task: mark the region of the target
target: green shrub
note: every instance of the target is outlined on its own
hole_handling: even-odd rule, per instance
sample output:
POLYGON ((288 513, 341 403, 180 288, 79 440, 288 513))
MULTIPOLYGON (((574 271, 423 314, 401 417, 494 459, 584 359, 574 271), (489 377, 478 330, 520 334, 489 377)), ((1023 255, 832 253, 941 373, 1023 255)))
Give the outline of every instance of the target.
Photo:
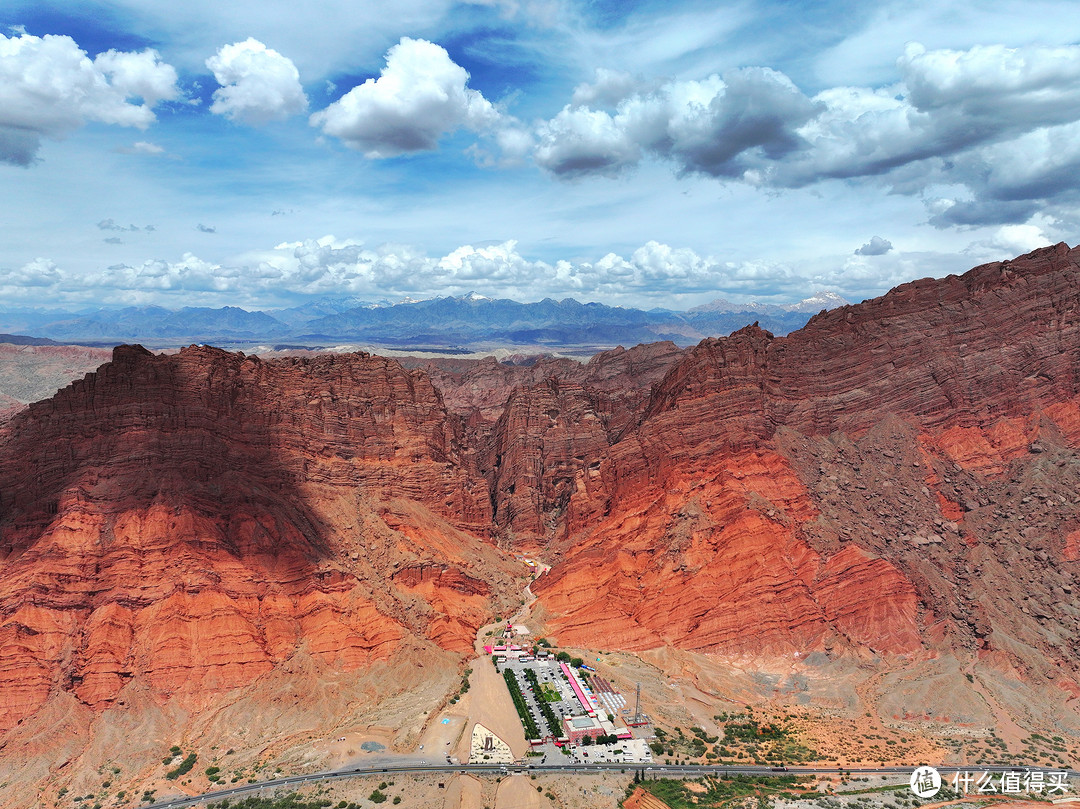
POLYGON ((193 753, 189 753, 176 769, 170 771, 165 775, 169 780, 174 780, 191 771, 197 759, 197 754, 193 753))

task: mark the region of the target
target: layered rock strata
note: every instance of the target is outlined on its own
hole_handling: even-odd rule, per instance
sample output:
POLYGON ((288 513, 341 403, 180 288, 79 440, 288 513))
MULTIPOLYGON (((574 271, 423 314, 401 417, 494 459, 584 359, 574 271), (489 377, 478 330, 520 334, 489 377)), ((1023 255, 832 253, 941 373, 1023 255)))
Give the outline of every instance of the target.
POLYGON ((252 682, 302 649, 328 666, 352 670, 390 659, 402 648, 421 642, 460 654, 470 652, 476 629, 493 615, 492 591, 509 589, 510 568, 483 539, 491 519, 487 485, 467 468, 440 397, 425 375, 407 371, 394 361, 361 355, 270 362, 195 346, 172 356, 155 356, 138 347, 120 347, 108 365, 13 418, 0 445, 0 687, 0 728, 10 727, 62 691, 99 710, 119 699, 132 682, 149 687, 161 701, 179 694, 206 696, 252 682))
POLYGON ((1077 571, 1074 536, 1080 517, 1077 446, 1080 441, 1080 251, 1061 244, 1017 259, 981 266, 961 276, 908 283, 875 300, 818 315, 803 329, 780 339, 752 326, 723 339, 705 340, 674 365, 649 398, 640 418, 601 458, 595 475, 568 498, 566 539, 552 546, 556 565, 535 587, 560 641, 640 650, 660 645, 755 654, 823 649, 919 655, 963 648, 1025 671, 1059 678, 1066 691, 1075 678, 1079 612, 1069 605, 1077 571))

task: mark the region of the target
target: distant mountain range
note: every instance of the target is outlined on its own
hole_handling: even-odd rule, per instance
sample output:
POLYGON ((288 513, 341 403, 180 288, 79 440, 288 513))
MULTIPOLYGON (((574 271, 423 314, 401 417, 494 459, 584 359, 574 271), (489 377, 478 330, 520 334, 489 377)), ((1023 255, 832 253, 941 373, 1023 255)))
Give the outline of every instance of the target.
POLYGON ((469 350, 493 345, 600 348, 664 340, 686 346, 710 336, 726 335, 753 322, 780 336, 803 326, 812 314, 849 303, 833 292, 820 292, 810 298, 791 305, 735 304, 722 299, 686 311, 633 309, 567 299, 522 303, 506 299, 492 299, 476 294, 397 303, 364 301, 353 298, 326 298, 281 310, 251 311, 236 307, 186 307, 176 310, 152 306, 76 311, 18 309, 0 312, 0 330, 57 342, 94 345, 137 342, 160 347, 197 342, 238 345, 281 342, 298 345, 336 344, 352 342, 388 347, 427 347, 440 350, 469 350))

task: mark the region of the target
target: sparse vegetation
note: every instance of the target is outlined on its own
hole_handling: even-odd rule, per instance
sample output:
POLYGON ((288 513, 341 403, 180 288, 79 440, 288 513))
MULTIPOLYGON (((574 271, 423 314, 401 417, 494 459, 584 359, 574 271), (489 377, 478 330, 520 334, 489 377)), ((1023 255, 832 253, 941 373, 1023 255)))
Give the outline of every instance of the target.
POLYGON ((197 759, 197 754, 193 753, 189 753, 183 760, 177 768, 166 773, 166 779, 174 780, 191 771, 197 759))
MULTIPOLYGON (((294 792, 286 796, 274 798, 260 797, 249 797, 235 801, 225 800, 209 804, 208 809, 326 809, 333 806, 333 802, 328 798, 312 799, 304 798, 294 792)), ((353 802, 346 803, 342 801, 337 805, 346 809, 360 809, 359 805, 353 802)))
POLYGON ((461 683, 457 691, 449 700, 449 704, 455 704, 469 691, 469 678, 474 671, 470 668, 466 668, 462 675, 461 683))
MULTIPOLYGON (((782 776, 777 777, 746 775, 709 777, 692 781, 669 779, 648 780, 640 781, 637 785, 653 794, 674 809, 700 809, 725 805, 733 799, 757 798, 759 807, 771 797, 796 798, 805 788, 806 777, 782 776)), ((630 790, 635 787, 631 783, 630 790)))
POLYGON ((691 728, 691 735, 687 736, 680 728, 675 728, 675 736, 668 737, 656 734, 667 750, 682 752, 696 758, 751 761, 762 764, 777 764, 820 760, 820 753, 802 743, 788 716, 770 720, 756 718, 749 707, 745 712, 719 713, 713 719, 722 725, 723 737, 716 736, 697 726, 691 728))

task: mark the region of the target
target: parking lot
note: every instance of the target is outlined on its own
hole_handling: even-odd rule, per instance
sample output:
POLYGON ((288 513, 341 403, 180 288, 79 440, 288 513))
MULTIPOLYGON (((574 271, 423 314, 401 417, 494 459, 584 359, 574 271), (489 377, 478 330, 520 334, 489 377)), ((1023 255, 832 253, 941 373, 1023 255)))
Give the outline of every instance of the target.
POLYGON ((644 740, 638 739, 629 739, 606 745, 572 746, 564 748, 570 760, 576 763, 649 763, 653 761, 651 752, 644 740))
POLYGON ((534 671, 541 686, 547 682, 559 695, 559 701, 549 703, 556 716, 562 718, 582 714, 582 708, 570 685, 565 681, 557 662, 553 659, 546 661, 534 661, 523 663, 511 660, 498 664, 499 673, 507 669, 513 671, 533 719, 543 735, 548 735, 548 725, 539 707, 538 700, 543 699, 542 695, 534 693, 531 685, 524 675, 526 668, 534 671))

